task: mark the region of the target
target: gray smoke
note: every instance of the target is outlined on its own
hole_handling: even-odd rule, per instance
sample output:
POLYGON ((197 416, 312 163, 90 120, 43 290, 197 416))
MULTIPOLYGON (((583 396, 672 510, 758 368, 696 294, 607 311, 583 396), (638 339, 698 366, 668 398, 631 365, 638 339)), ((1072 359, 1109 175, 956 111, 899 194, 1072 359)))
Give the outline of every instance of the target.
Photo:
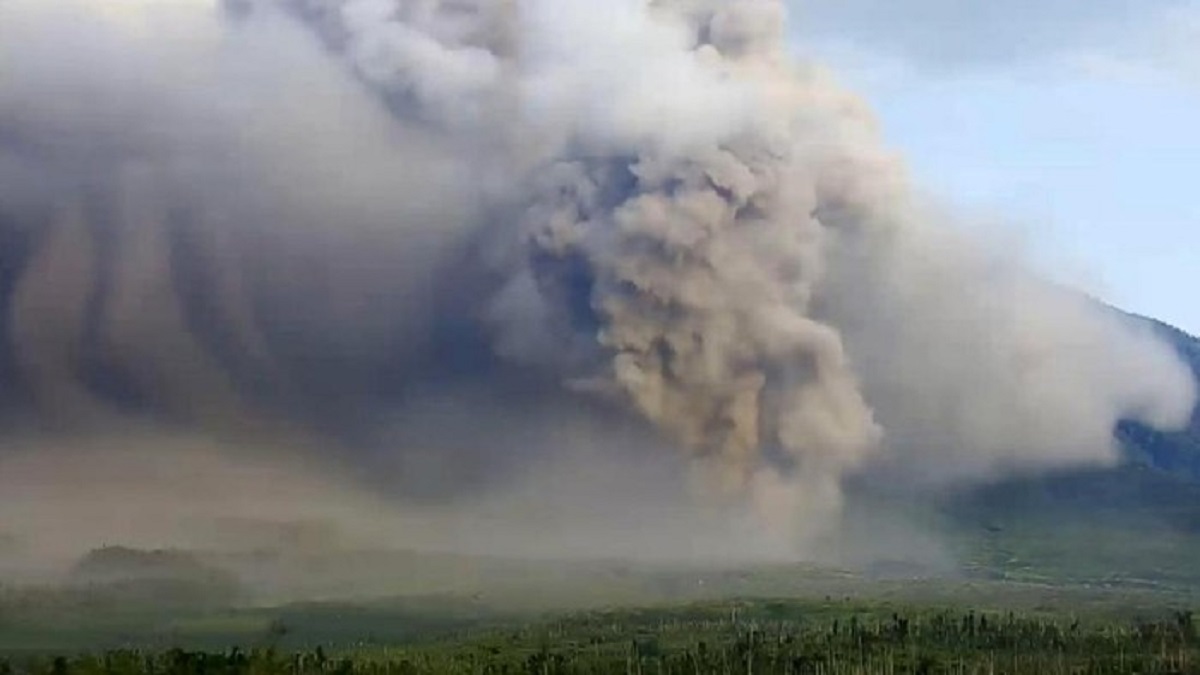
POLYGON ((307 447, 351 466, 395 466, 401 493, 422 483, 486 484, 523 454, 563 452, 556 419, 641 420, 686 452, 701 496, 746 505, 788 537, 818 533, 835 519, 850 475, 883 475, 911 485, 979 480, 1013 472, 1115 461, 1114 424, 1132 418, 1166 428, 1186 422, 1195 402, 1195 384, 1170 349, 1085 298, 1038 279, 1021 259, 962 229, 909 187, 902 162, 885 148, 864 105, 817 65, 792 62, 785 45, 785 3, 775 0, 243 0, 239 2, 15 0, 0 7, 0 224, 5 243, 3 289, 8 387, 46 419, 72 422, 121 411, 209 430, 258 433, 307 447), (447 396, 467 410, 445 418, 419 412, 447 396))

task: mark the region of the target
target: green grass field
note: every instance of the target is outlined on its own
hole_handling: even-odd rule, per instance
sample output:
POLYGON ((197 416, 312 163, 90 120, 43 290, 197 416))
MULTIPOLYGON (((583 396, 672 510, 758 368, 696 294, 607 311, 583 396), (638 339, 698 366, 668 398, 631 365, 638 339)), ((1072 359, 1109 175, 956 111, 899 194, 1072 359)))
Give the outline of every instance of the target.
MULTIPOLYGON (((449 557, 442 562, 488 580, 489 588, 378 599, 228 606, 209 601, 201 586, 156 581, 96 583, 68 588, 13 588, 0 593, 0 672, 77 673, 827 673, 1200 673, 1200 653, 1191 614, 1200 597, 1185 587, 1028 583, 979 579, 873 580, 853 573, 790 565, 724 569, 543 562, 526 565, 449 557)), ((397 565, 415 554, 396 554, 397 565)))
MULTIPOLYGON (((2 670, 38 673, 311 673, 323 672, 414 673, 1196 673, 1200 655, 1191 613, 1161 606, 1142 617, 1122 616, 1127 604, 1080 614, 1063 609, 1021 610, 975 610, 957 606, 918 606, 881 600, 746 600, 554 613, 510 614, 465 606, 451 598, 349 605, 329 604, 221 612, 190 616, 146 615, 89 624, 85 621, 31 630, 24 638, 55 636, 50 642, 6 643, 2 670)), ((22 637, 6 632, 6 641, 22 637)))
POLYGON ((1190 483, 1132 468, 1120 473, 1036 481, 978 493, 944 507, 928 521, 956 563, 952 568, 927 568, 884 559, 882 565, 843 569, 795 564, 693 566, 603 561, 528 561, 406 551, 331 551, 267 555, 143 553, 114 547, 87 558, 74 582, 56 586, 0 586, 0 673, 349 673, 784 673, 1021 673, 1200 673, 1200 646, 1191 616, 1200 609, 1200 493, 1190 483))

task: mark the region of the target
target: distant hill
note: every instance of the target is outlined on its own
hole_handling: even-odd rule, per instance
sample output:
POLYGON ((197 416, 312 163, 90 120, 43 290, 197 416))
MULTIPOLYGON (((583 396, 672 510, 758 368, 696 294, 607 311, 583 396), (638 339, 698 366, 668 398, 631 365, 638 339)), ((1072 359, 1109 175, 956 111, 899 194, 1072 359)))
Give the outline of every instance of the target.
POLYGON ((143 579, 168 579, 207 580, 222 576, 220 572, 199 560, 193 553, 175 550, 144 550, 118 546, 107 546, 89 551, 76 563, 71 575, 77 581, 89 583, 102 583, 143 579))
POLYGON ((144 550, 118 546, 107 546, 87 552, 71 570, 70 585, 86 591, 97 601, 118 601, 130 606, 181 607, 228 606, 244 595, 239 581, 234 575, 203 560, 194 553, 180 550, 144 550))
MULTIPOLYGON (((1117 468, 1069 471, 1002 482, 959 494, 945 506, 960 538, 961 556, 968 570, 992 578, 1028 581, 1076 581, 1100 585, 1200 587, 1200 462, 1200 406, 1187 428, 1166 434, 1136 422, 1121 422, 1114 431, 1124 450, 1125 462, 1117 468)), ((1176 349, 1200 380, 1200 340, 1162 322, 1130 315, 1133 321, 1146 322, 1176 349)))
MULTIPOLYGON (((1185 476, 1200 482, 1200 405, 1193 412, 1190 425, 1184 430, 1168 433, 1164 433, 1133 422, 1124 422, 1119 425, 1116 434, 1122 442, 1128 456, 1133 462, 1171 473, 1185 476)), ((1134 317, 1138 320, 1149 323, 1162 338, 1169 342, 1190 366, 1198 382, 1200 382, 1200 340, 1178 329, 1158 321, 1141 317, 1134 317)))

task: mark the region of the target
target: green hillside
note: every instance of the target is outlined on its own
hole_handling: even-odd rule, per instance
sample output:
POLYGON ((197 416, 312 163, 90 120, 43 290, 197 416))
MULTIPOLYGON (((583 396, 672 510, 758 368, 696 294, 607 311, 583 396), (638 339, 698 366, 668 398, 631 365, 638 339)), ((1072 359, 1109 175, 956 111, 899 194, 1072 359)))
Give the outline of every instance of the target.
MULTIPOLYGON (((1166 433, 1132 421, 1121 421, 1114 430, 1123 450, 1124 461, 1115 468, 1074 470, 1011 479, 959 492, 940 503, 938 510, 948 529, 954 533, 957 557, 973 576, 1022 581, 1074 581, 1099 584, 1187 586, 1200 589, 1200 450, 1200 409, 1198 405, 1187 427, 1166 433)), ((1200 386, 1200 339, 1154 319, 1120 313, 1140 328, 1148 326, 1170 345, 1189 366, 1200 386)))
MULTIPOLYGON (((1194 480, 1200 480, 1200 405, 1194 410, 1190 426, 1183 430, 1169 433, 1163 433, 1136 423, 1126 422, 1119 425, 1117 433, 1132 461, 1164 471, 1187 476, 1194 480)), ((1190 366, 1200 383, 1200 340, 1180 330, 1160 322, 1138 317, 1142 321, 1148 322, 1156 332, 1169 342, 1190 366)))
MULTIPOLYGON (((1115 431, 1127 458, 1121 467, 1104 470, 1071 471, 1003 482, 957 495, 943 506, 958 534, 959 553, 966 568, 977 575, 1019 581, 1074 581, 1088 584, 1182 588, 1200 586, 1200 482, 1200 406, 1187 428, 1167 434, 1133 422, 1121 422, 1115 431)), ((1132 320, 1149 323, 1188 362, 1200 383, 1200 340, 1163 323, 1134 316, 1132 320)))

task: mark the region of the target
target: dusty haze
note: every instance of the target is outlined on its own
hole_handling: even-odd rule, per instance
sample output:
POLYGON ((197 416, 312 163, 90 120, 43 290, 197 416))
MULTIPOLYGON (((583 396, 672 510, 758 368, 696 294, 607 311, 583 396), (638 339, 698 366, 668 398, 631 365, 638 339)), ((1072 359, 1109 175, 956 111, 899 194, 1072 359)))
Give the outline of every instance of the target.
POLYGON ((212 525, 230 518, 332 521, 353 542, 535 555, 813 558, 839 538, 847 478, 867 475, 920 492, 1023 472, 1117 461, 1112 426, 1126 418, 1170 429, 1187 421, 1197 396, 1191 376, 1168 347, 1079 294, 1041 281, 1013 250, 971 233, 909 186, 902 161, 883 145, 868 109, 824 68, 788 57, 784 3, 773 0, 325 0, 137 1, 12 0, 0 6, 0 362, 7 440, 0 444, 0 526, 26 555, 64 556, 100 543, 210 546, 212 525))

